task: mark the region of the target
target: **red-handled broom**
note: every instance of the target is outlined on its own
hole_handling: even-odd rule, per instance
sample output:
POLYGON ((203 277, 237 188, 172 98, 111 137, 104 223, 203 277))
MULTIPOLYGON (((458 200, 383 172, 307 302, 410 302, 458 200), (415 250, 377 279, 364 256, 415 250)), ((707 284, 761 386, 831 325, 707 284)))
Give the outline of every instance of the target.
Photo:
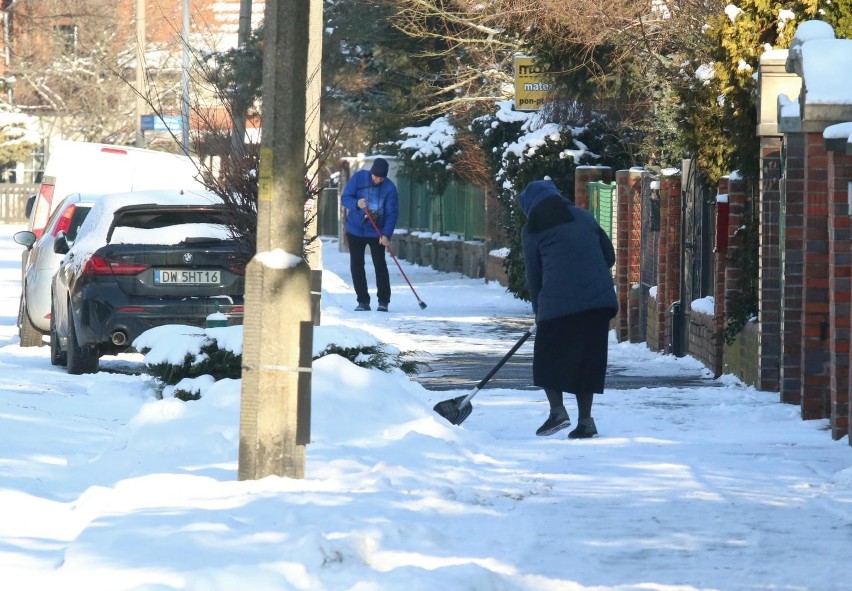
MULTIPOLYGON (((425 302, 420 298, 406 275, 402 268, 389 244, 388 243, 387 249, 412 291, 419 304, 421 309, 425 309, 427 306, 425 302)), ((383 235, 374 220, 369 209, 365 208, 366 215, 379 237, 380 239, 383 235)))

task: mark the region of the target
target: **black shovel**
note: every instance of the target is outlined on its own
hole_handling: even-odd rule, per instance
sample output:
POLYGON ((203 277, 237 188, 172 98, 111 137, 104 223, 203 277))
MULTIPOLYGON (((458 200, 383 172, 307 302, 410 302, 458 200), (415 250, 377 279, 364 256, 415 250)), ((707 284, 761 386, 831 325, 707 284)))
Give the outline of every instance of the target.
POLYGON ((432 409, 452 424, 459 425, 471 414, 472 410, 471 400, 487 383, 535 331, 537 325, 533 324, 523 335, 500 361, 496 365, 478 384, 470 393, 465 396, 461 396, 439 402, 432 409))

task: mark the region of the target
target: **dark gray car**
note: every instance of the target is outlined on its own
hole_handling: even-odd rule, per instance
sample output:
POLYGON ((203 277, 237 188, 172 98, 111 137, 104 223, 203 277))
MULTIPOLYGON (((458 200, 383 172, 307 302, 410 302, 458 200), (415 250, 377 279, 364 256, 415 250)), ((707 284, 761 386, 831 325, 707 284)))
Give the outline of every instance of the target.
POLYGON ((67 365, 68 372, 74 374, 96 372, 100 355, 119 353, 128 349, 135 338, 150 328, 168 324, 204 326, 207 316, 216 311, 226 314, 229 324, 242 324, 245 266, 250 256, 230 235, 227 226, 228 211, 215 195, 203 193, 188 195, 177 192, 150 192, 108 196, 96 203, 81 228, 76 242, 70 249, 60 235, 56 242, 56 251, 66 255, 53 279, 50 337, 52 364, 67 365))

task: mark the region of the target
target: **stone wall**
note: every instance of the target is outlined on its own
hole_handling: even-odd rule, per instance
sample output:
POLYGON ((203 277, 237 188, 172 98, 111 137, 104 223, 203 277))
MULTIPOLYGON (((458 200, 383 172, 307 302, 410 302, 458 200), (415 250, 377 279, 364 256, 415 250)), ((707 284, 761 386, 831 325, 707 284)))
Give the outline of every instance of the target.
POLYGON ((658 308, 657 298, 649 296, 646 300, 646 310, 648 321, 648 328, 646 336, 646 343, 649 349, 653 351, 661 351, 665 348, 665 343, 662 339, 662 335, 660 331, 655 328, 657 324, 656 319, 658 308))
POLYGON ((499 282, 506 286, 505 273, 502 268, 502 259, 486 253, 485 244, 481 242, 459 240, 426 233, 397 233, 393 236, 391 247, 398 258, 422 266, 430 267, 442 272, 459 273, 471 278, 499 282))
POLYGON ((747 384, 756 387, 759 380, 758 364, 754 362, 759 356, 759 331, 757 322, 749 322, 737 336, 732 345, 724 345, 724 354, 723 373, 736 375, 741 380, 747 384))

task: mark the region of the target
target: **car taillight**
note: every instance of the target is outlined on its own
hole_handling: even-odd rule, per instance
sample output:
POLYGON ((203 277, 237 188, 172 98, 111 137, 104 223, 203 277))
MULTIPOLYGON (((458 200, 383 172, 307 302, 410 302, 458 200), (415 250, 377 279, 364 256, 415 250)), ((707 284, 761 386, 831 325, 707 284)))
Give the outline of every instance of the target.
POLYGON ((55 238, 60 231, 67 232, 70 227, 71 221, 77 205, 69 205, 62 213, 52 233, 55 238))
POLYGON ((135 275, 150 267, 148 265, 127 263, 120 261, 110 260, 100 256, 94 255, 88 259, 84 265, 83 270, 83 275, 135 275))
POLYGON ((38 199, 36 199, 35 208, 31 215, 31 228, 37 239, 40 238, 44 232, 49 215, 55 189, 54 185, 43 182, 40 186, 38 199))
POLYGON ((102 147, 100 151, 104 153, 111 153, 118 154, 127 155, 128 151, 120 148, 102 147))
POLYGON ((232 263, 228 266, 228 270, 234 274, 239 275, 245 275, 245 264, 240 264, 232 263))

